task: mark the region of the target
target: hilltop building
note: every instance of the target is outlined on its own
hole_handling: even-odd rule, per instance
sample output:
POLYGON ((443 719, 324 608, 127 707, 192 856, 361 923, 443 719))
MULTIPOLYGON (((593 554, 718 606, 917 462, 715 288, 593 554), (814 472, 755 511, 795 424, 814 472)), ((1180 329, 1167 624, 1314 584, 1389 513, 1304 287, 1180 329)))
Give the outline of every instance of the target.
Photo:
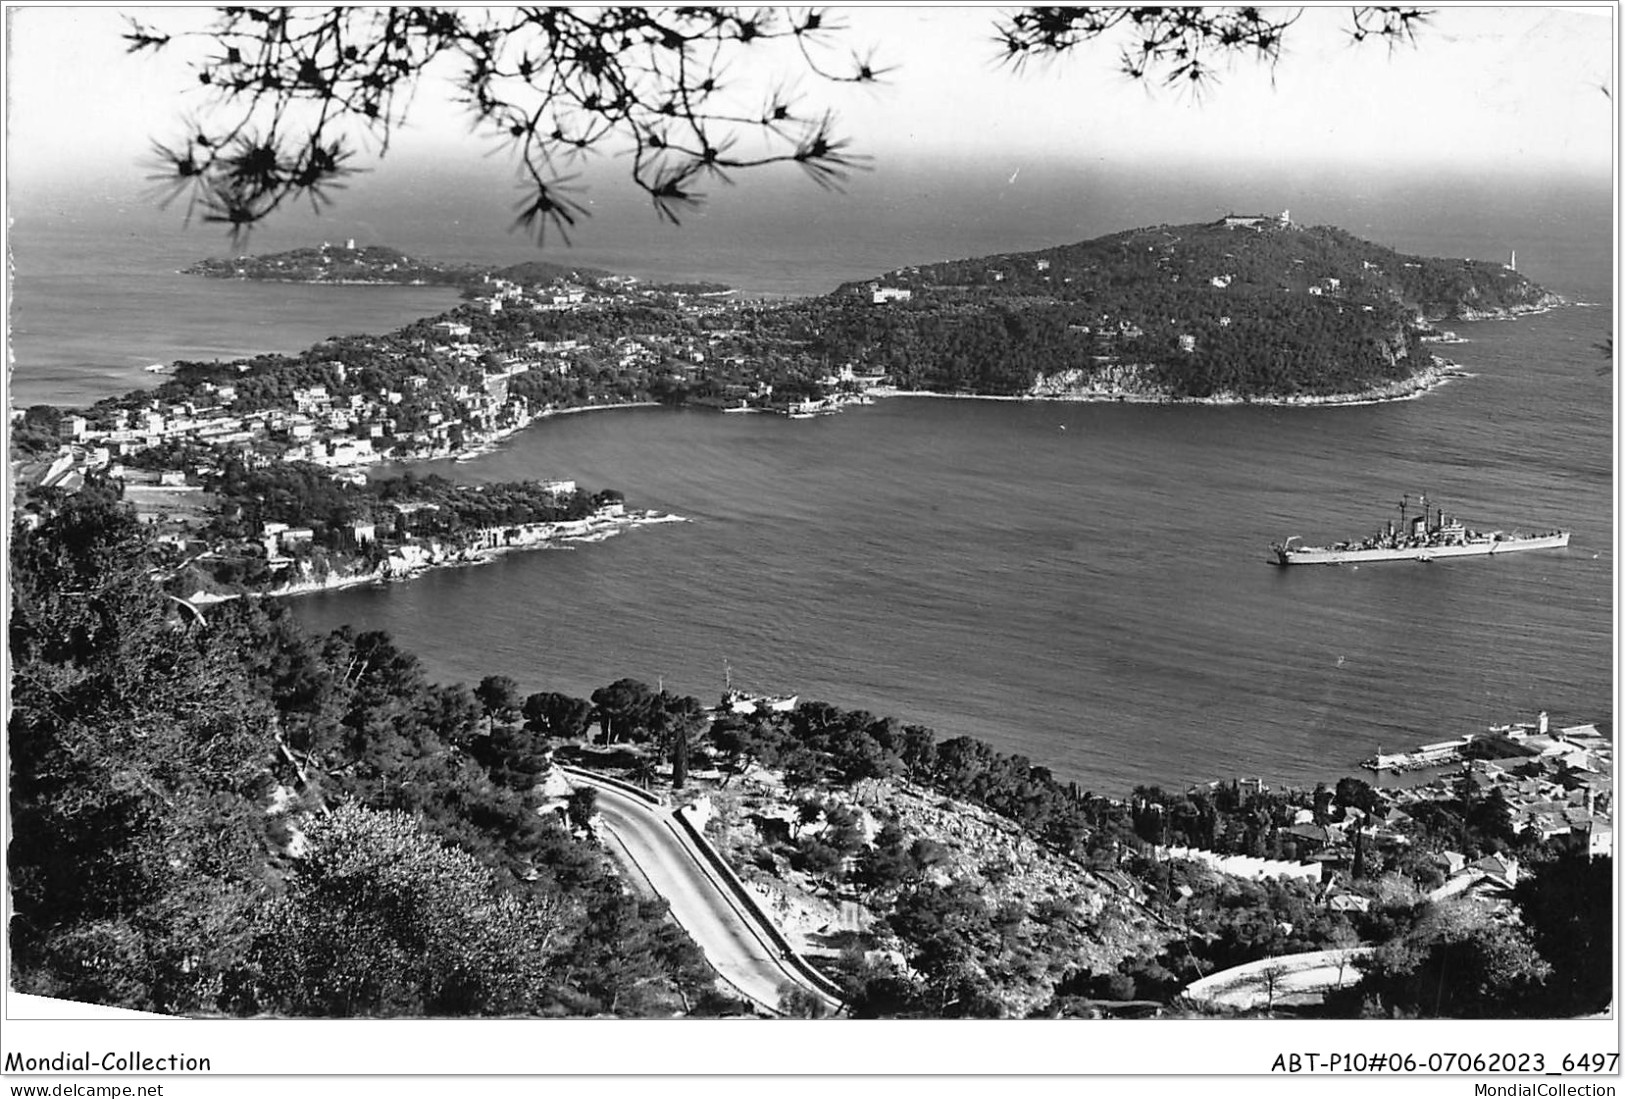
POLYGON ((1291 226, 1289 210, 1284 210, 1278 215, 1273 216, 1264 214, 1246 215, 1227 214, 1218 224, 1226 229, 1249 228, 1259 231, 1269 228, 1287 228, 1291 226))

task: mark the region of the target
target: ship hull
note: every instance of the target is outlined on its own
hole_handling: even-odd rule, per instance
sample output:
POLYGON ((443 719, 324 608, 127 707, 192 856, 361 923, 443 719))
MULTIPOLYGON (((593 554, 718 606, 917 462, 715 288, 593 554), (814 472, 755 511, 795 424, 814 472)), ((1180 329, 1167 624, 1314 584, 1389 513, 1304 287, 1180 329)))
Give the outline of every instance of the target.
POLYGON ((1274 547, 1271 563, 1279 565, 1336 564, 1394 561, 1430 561, 1446 558, 1495 555, 1530 550, 1565 548, 1569 544, 1570 532, 1564 531, 1548 535, 1467 542, 1458 544, 1343 550, 1313 547, 1290 548, 1274 547))

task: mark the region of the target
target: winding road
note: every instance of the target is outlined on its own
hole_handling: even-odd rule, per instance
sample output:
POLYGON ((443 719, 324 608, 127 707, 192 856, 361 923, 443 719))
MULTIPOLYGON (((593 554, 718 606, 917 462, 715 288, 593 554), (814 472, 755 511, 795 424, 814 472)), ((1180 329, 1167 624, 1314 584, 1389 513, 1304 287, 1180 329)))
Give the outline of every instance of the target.
POLYGON ((1362 974, 1362 964, 1375 950, 1370 945, 1273 957, 1234 967, 1214 974, 1187 987, 1181 995, 1193 1002, 1238 1010, 1266 1007, 1287 996, 1306 993, 1321 993, 1358 982, 1362 974))
POLYGON ((673 917, 696 942, 725 985, 767 1011, 778 1015, 781 990, 793 984, 819 998, 833 1014, 841 1005, 830 984, 820 982, 746 893, 741 884, 713 861, 721 858, 701 848, 702 841, 677 815, 680 811, 661 806, 613 781, 573 767, 565 767, 565 775, 572 784, 598 790, 597 809, 611 845, 652 890, 668 902, 673 917))

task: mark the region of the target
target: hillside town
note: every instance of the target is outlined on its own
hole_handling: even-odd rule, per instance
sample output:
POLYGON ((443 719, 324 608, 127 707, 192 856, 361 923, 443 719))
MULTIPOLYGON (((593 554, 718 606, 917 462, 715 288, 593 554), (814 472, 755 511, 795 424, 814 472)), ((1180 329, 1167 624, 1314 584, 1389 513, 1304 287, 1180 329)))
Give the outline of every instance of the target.
MULTIPOLYGON (((596 536, 630 522, 668 518, 624 511, 619 496, 570 508, 576 485, 545 480, 534 486, 550 502, 482 524, 458 523, 458 536, 413 514, 447 506, 444 500, 369 501, 369 466, 439 459, 469 460, 541 418, 561 413, 665 402, 733 412, 767 412, 798 419, 836 412, 848 404, 871 402, 866 392, 883 378, 815 364, 793 344, 756 332, 763 306, 712 285, 644 286, 634 278, 531 264, 515 270, 535 281, 456 271, 464 286, 462 305, 389 334, 330 339, 298 355, 272 355, 230 362, 155 364, 158 386, 71 411, 39 406, 12 412, 24 491, 75 492, 92 476, 103 476, 185 566, 227 563, 229 591, 245 573, 287 588, 408 575, 424 567, 507 549, 596 536), (289 469, 331 480, 353 502, 342 517, 285 510, 271 516, 222 485, 287 476, 289 469), (321 549, 353 560, 324 562, 321 549)), ((422 282, 422 265, 397 265, 384 250, 357 250, 353 244, 298 253, 298 266, 260 265, 278 277, 314 278, 306 267, 349 256, 349 276, 366 262, 382 282, 398 276, 422 282)), ((44 510, 23 503, 22 520, 37 525, 44 510)))
MULTIPOLYGON (((1454 801, 1492 805, 1504 833, 1535 844, 1561 836, 1591 858, 1613 856, 1613 747, 1610 738, 1591 723, 1553 730, 1544 711, 1534 722, 1503 724, 1446 743, 1472 747, 1471 756, 1428 754, 1431 773, 1423 783, 1398 787, 1366 787, 1374 801, 1366 806, 1347 805, 1331 811, 1331 793, 1323 790, 1314 807, 1300 807, 1283 833, 1300 857, 1285 860, 1218 854, 1196 846, 1161 847, 1168 857, 1193 859, 1226 874, 1255 880, 1266 877, 1293 878, 1333 885, 1355 867, 1358 857, 1391 856, 1414 845, 1436 806, 1454 801)), ((1510 855, 1491 854, 1472 860, 1460 852, 1442 849, 1418 877, 1427 884, 1441 878, 1428 895, 1435 900, 1473 889, 1491 895, 1517 884, 1518 860, 1510 855)), ((1264 784, 1252 779, 1249 788, 1262 793, 1264 784)))
POLYGON ((765 348, 754 330, 764 304, 739 300, 726 289, 644 286, 628 276, 555 277, 527 285, 486 274, 458 308, 387 335, 332 339, 296 356, 267 356, 232 362, 157 364, 149 370, 167 377, 163 385, 62 414, 57 430, 66 448, 30 479, 35 485, 72 487, 74 475, 166 446, 240 455, 250 462, 303 461, 341 472, 375 463, 471 455, 550 413, 677 397, 696 406, 793 414, 838 409, 884 377, 858 374, 849 366, 816 372, 782 339, 765 348))
MULTIPOLYGON (((740 715, 726 700, 690 738, 684 783, 666 784, 638 743, 599 747, 594 736, 558 749, 568 758, 681 807, 736 867, 750 898, 813 964, 841 980, 889 966, 906 973, 925 936, 937 948, 941 913, 953 911, 957 962, 990 978, 979 991, 1006 1016, 1046 1011, 1096 1016, 1213 1010, 1344 1011, 1364 972, 1378 973, 1362 995, 1372 994, 1401 955, 1395 921, 1423 939, 1443 920, 1445 941, 1515 942, 1526 933, 1531 897, 1564 866, 1584 875, 1609 867, 1612 851, 1612 747, 1606 731, 1591 723, 1554 729, 1547 716, 1468 735, 1483 755, 1406 786, 1374 786, 1350 775, 1312 788, 1274 789, 1259 779, 1218 780, 1176 791, 1140 786, 1125 800, 1093 798, 964 738, 933 744, 927 731, 815 703, 740 715), (1254 971, 1270 961, 1306 968, 1288 997, 1254 971), (1060 952, 1093 975, 1060 981, 1045 966, 1060 952), (830 755, 818 765, 798 754, 809 745, 830 755), (1203 999, 1210 983, 1224 990, 1219 1000, 1203 999)), ((625 679, 608 692, 649 691, 625 679)))

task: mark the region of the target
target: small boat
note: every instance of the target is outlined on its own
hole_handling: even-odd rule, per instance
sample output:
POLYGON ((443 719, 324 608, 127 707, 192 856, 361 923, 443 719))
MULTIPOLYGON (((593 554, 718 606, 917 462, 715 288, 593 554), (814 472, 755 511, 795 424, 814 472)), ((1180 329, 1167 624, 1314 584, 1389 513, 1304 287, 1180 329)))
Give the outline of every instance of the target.
POLYGON ((783 410, 784 414, 792 419, 807 419, 822 415, 834 414, 840 411, 840 405, 830 397, 814 400, 805 400, 786 406, 783 410))

